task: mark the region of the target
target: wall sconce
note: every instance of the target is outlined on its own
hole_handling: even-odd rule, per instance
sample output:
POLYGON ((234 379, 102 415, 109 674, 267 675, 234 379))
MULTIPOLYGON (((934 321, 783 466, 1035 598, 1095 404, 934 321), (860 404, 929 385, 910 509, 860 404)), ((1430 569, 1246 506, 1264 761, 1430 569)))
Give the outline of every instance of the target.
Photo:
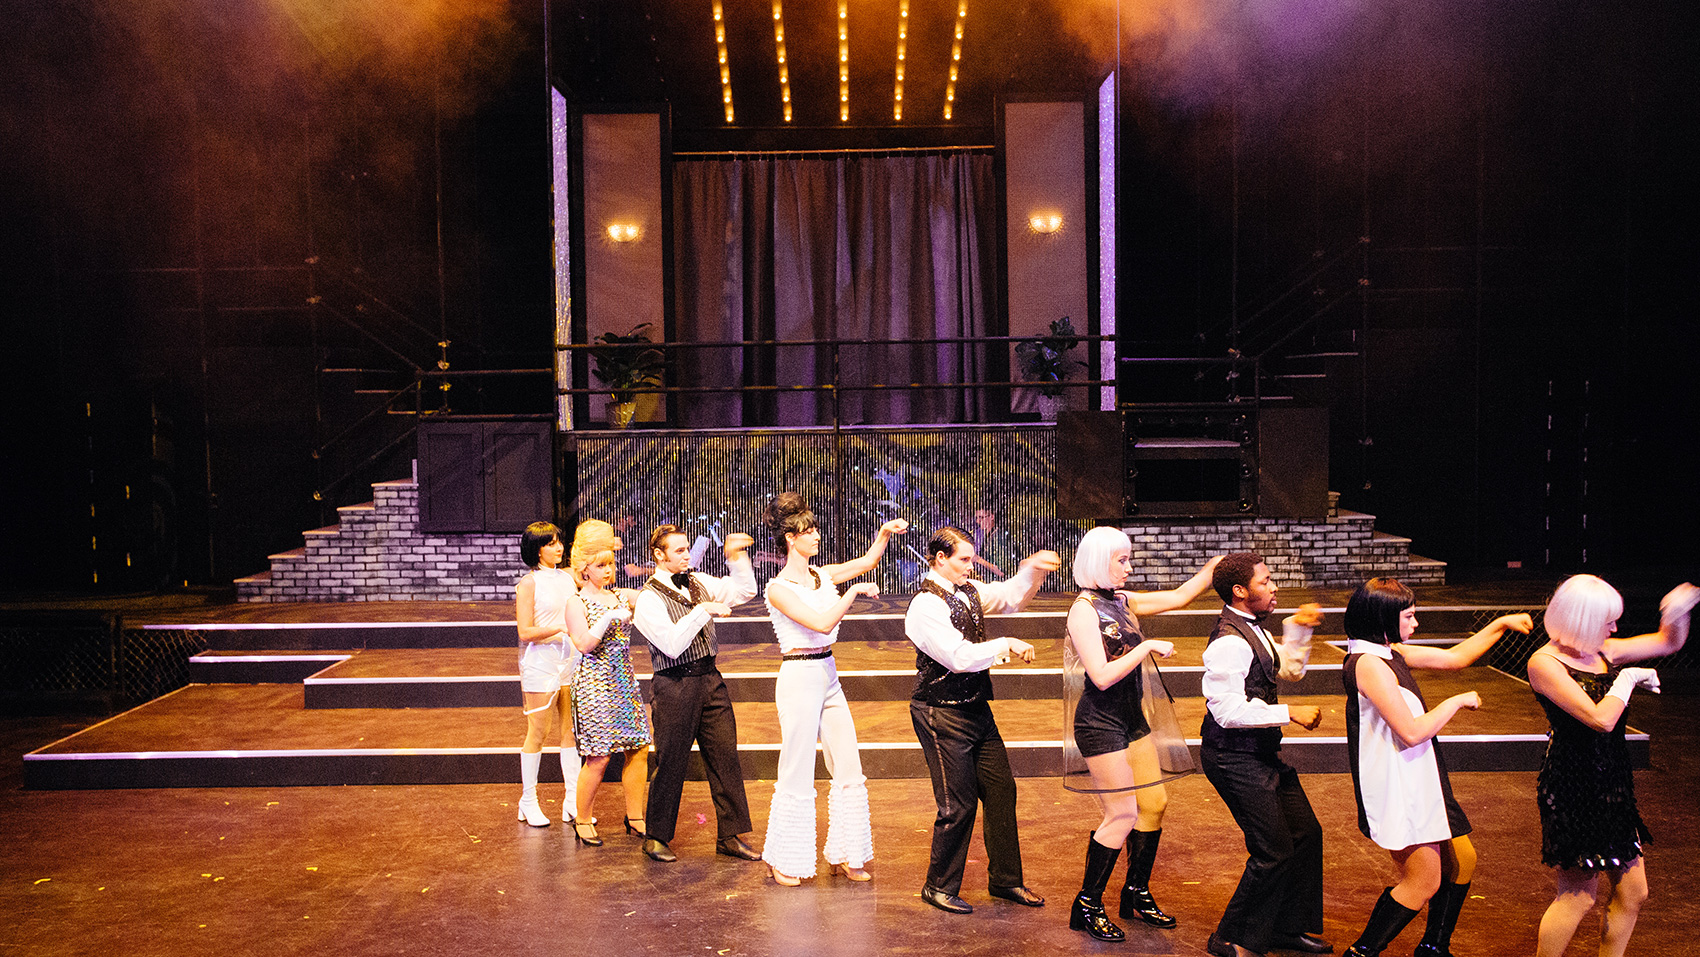
POLYGON ((642 233, 641 227, 635 224, 614 223, 607 226, 607 234, 612 241, 620 243, 626 243, 635 241, 641 237, 642 233))
POLYGON ((1037 234, 1048 235, 1059 232, 1063 225, 1063 218, 1058 214, 1052 213, 1032 214, 1029 220, 1029 230, 1037 234))

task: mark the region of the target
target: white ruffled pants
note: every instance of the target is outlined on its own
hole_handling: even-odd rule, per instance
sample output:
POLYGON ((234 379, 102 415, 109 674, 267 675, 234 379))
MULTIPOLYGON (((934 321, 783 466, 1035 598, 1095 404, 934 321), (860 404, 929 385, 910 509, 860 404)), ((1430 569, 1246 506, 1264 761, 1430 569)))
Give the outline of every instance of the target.
POLYGON ((828 794, 828 829, 824 853, 828 863, 861 867, 874 857, 867 791, 853 720, 839 682, 834 658, 782 661, 775 692, 782 737, 777 776, 764 845, 763 860, 782 873, 797 877, 814 877, 817 870, 814 766, 815 743, 819 741, 831 782, 828 794))

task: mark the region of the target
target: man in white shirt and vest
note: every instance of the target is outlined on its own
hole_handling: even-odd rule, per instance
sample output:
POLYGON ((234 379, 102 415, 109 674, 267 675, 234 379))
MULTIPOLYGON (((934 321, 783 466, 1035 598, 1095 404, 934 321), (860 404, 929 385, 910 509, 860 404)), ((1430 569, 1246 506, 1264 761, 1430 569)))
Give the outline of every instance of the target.
POLYGON ((1017 612, 1035 595, 1048 573, 1060 567, 1060 558, 1052 551, 1038 551, 1023 561, 1018 572, 1006 581, 981 585, 969 582, 975 551, 969 534, 948 526, 934 533, 927 547, 929 570, 905 617, 905 633, 917 648, 917 685, 910 704, 912 721, 928 766, 937 805, 928 873, 921 896, 928 904, 951 913, 969 914, 973 908, 959 896, 978 803, 985 805, 984 840, 987 851, 989 894, 1027 906, 1042 906, 1045 900, 1024 885, 1015 812, 1016 789, 1005 748, 991 711, 992 688, 988 668, 1012 657, 1031 663, 1035 651, 1029 643, 1010 637, 987 639, 983 614, 1017 612))
POLYGON ((736 723, 730 696, 714 660, 718 652, 714 621, 755 596, 757 589, 747 549, 754 543, 748 534, 734 533, 725 539, 724 552, 730 573, 726 579, 691 570, 691 539, 673 525, 661 525, 651 535, 650 546, 657 570, 638 593, 632 621, 649 644, 653 675, 651 683, 655 743, 654 774, 649 786, 644 851, 653 861, 672 862, 677 859, 669 845, 674 838, 681 796, 693 742, 699 746, 717 816, 717 853, 753 862, 761 858, 746 841, 752 829, 738 748, 736 723))
POLYGON ((1298 681, 1308 664, 1311 628, 1288 619, 1281 642, 1274 641, 1261 624, 1275 608, 1277 587, 1260 555, 1242 552, 1225 556, 1214 569, 1212 585, 1225 603, 1204 652, 1201 688, 1208 707, 1201 731, 1202 768, 1242 830, 1249 856, 1242 877, 1206 949, 1216 957, 1245 957, 1275 949, 1318 954, 1333 952, 1332 945, 1315 934, 1322 929, 1322 831, 1295 771, 1280 758, 1283 725, 1290 723, 1312 730, 1321 722, 1318 706, 1280 704, 1276 680, 1298 681))

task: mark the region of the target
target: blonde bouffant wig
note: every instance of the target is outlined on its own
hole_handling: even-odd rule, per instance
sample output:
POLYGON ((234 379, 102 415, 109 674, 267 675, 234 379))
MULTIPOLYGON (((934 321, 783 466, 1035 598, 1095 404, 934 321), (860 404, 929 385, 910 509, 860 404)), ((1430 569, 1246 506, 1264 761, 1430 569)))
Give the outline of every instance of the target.
POLYGON ((577 525, 571 549, 570 565, 573 571, 581 573, 591 564, 596 563, 605 556, 611 559, 622 546, 622 542, 609 523, 599 520, 587 520, 577 525))

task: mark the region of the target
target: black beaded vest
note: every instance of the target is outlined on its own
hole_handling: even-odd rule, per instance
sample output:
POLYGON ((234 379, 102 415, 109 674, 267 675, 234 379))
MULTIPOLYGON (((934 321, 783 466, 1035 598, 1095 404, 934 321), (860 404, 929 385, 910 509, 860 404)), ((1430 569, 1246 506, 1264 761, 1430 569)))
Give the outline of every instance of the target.
MULTIPOLYGON (((1244 684, 1245 697, 1274 705, 1279 703, 1276 679, 1279 663, 1272 658, 1268 644, 1255 636, 1252 623, 1229 608, 1224 608, 1214 627, 1209 640, 1243 641, 1250 647, 1253 659, 1244 684)), ((1281 748, 1282 727, 1222 728, 1207 710, 1201 729, 1201 738, 1203 746, 1235 751, 1277 751, 1281 748)))
MULTIPOLYGON (((650 654, 653 671, 659 672, 717 655, 718 649, 715 633, 715 624, 712 617, 686 648, 676 657, 669 657, 663 653, 650 641, 650 654)), ((689 580, 689 603, 682 600, 677 592, 660 584, 657 579, 652 578, 643 586, 660 597, 672 621, 677 622, 689 614, 694 606, 710 599, 710 595, 693 574, 689 580)))
MULTIPOLYGON (((912 698, 935 706, 959 706, 988 702, 994 698, 989 671, 953 672, 922 651, 917 651, 917 685, 912 698)), ((965 582, 957 591, 969 600, 964 603, 929 578, 922 581, 922 590, 934 594, 947 604, 953 626, 972 644, 986 641, 983 623, 983 614, 977 591, 973 585, 965 582)))

